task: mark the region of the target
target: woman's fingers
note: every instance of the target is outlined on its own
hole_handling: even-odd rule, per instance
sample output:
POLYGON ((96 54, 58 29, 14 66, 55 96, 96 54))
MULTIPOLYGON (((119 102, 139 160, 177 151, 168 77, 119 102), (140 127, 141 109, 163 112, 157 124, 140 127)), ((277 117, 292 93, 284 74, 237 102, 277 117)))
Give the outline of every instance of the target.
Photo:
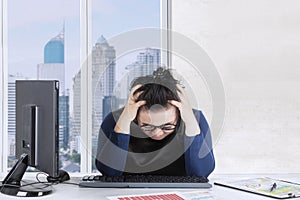
POLYGON ((168 100, 169 103, 173 105, 179 109, 181 109, 182 105, 181 102, 179 102, 175 100, 168 100))
POLYGON ((139 84, 135 86, 130 90, 130 95, 133 96, 134 92, 143 85, 141 84, 139 84))
POLYGON ((135 91, 143 85, 140 84, 135 86, 131 89, 130 93, 129 100, 133 102, 130 103, 135 103, 140 94, 144 93, 142 92, 144 91, 137 92, 139 93, 134 94, 135 91))
POLYGON ((136 101, 140 95, 141 93, 142 95, 143 91, 141 91, 132 96, 132 100, 136 101))
POLYGON ((146 101, 145 100, 141 100, 141 101, 136 102, 136 104, 138 108, 146 104, 146 101))
POLYGON ((179 92, 183 94, 184 92, 184 91, 181 85, 180 84, 176 84, 176 86, 179 92))

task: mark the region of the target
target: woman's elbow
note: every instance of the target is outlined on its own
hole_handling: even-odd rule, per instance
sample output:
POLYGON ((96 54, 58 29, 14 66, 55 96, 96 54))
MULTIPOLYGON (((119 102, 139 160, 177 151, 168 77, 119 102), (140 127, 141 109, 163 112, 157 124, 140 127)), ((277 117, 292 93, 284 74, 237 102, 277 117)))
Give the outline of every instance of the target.
POLYGON ((102 163, 97 159, 96 158, 95 163, 96 167, 98 170, 102 175, 111 176, 120 176, 122 175, 122 171, 117 170, 110 167, 102 163))

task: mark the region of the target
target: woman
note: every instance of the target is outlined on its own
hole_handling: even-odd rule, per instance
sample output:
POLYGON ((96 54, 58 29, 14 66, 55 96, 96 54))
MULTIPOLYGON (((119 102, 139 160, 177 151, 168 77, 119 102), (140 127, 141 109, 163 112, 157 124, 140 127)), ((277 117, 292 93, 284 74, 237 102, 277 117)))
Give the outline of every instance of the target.
POLYGON ((208 124, 204 116, 201 111, 192 109, 186 96, 182 88, 173 77, 170 71, 159 67, 152 75, 137 78, 133 82, 129 98, 124 108, 115 111, 109 114, 102 123, 99 135, 98 148, 96 162, 96 166, 101 173, 105 175, 116 176, 127 174, 178 175, 184 176, 189 175, 203 176, 207 177, 213 170, 215 166, 210 132, 208 124))

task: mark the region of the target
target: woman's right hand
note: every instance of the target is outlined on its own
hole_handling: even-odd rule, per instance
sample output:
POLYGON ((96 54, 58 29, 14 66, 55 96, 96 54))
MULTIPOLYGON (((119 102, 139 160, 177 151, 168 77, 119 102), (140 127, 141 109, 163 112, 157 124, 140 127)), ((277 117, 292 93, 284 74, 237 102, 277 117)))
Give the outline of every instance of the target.
POLYGON ((136 117, 138 109, 142 106, 146 104, 146 100, 145 102, 144 100, 136 102, 137 97, 143 92, 139 92, 134 95, 134 93, 137 89, 141 87, 142 85, 141 86, 140 84, 135 86, 131 89, 130 94, 124 109, 118 120, 114 129, 115 132, 120 133, 129 134, 130 130, 130 124, 136 117))

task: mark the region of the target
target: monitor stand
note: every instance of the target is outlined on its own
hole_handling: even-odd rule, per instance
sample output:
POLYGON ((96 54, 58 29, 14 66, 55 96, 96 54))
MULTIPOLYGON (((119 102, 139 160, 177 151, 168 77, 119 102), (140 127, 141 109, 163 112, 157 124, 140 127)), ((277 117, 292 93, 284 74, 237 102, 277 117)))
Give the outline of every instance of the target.
MULTIPOLYGON (((52 193, 53 189, 52 187, 52 183, 27 182, 27 181, 22 184, 21 183, 22 178, 28 166, 28 155, 26 154, 22 154, 20 158, 8 174, 0 184, 0 192, 7 195, 23 197, 35 197, 47 195, 52 193)), ((55 180, 59 180, 59 177, 55 179, 55 180)))

